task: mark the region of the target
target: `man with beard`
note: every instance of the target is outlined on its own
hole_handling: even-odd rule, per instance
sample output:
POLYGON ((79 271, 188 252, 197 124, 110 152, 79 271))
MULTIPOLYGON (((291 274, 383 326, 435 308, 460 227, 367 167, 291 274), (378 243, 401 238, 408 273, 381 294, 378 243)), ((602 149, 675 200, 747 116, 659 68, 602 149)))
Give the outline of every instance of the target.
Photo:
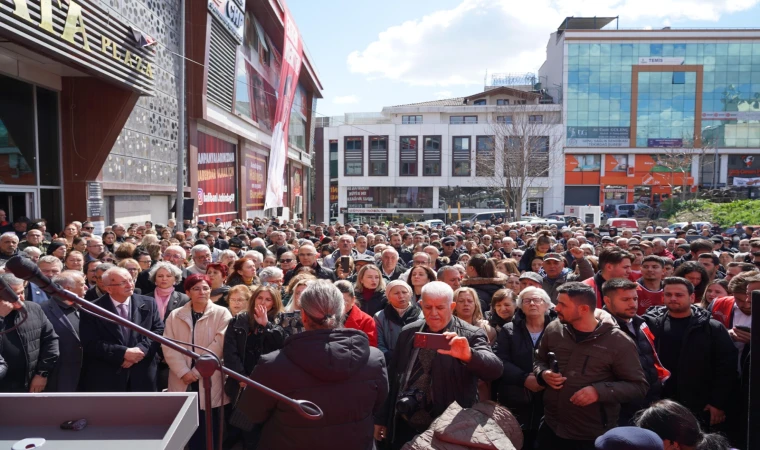
POLYGON ((595 449, 594 440, 617 425, 621 404, 642 399, 647 392, 648 384, 641 366, 635 344, 625 334, 611 316, 606 314, 595 317, 597 297, 593 288, 578 282, 570 282, 558 287, 558 302, 556 306, 559 321, 553 321, 547 326, 534 357, 534 373, 539 384, 548 387, 544 393, 544 420, 539 429, 539 448, 543 450, 568 449, 595 449), (551 360, 549 353, 556 355, 556 360, 551 360))

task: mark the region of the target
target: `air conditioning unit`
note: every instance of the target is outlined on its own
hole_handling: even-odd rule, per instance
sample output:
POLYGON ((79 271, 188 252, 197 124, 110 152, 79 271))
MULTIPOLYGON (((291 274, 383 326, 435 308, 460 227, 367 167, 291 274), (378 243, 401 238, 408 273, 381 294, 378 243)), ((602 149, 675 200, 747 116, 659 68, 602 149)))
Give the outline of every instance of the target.
POLYGON ((303 196, 295 196, 295 200, 293 208, 293 213, 296 214, 303 214, 303 196))

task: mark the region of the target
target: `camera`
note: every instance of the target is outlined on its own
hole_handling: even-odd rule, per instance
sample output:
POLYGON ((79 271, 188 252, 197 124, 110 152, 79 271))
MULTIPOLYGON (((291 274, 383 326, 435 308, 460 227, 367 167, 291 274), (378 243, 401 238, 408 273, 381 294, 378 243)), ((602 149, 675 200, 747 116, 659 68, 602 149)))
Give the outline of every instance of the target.
POLYGON ((422 408, 425 404, 425 393, 419 389, 414 388, 401 392, 396 403, 396 410, 403 416, 409 417, 422 408))

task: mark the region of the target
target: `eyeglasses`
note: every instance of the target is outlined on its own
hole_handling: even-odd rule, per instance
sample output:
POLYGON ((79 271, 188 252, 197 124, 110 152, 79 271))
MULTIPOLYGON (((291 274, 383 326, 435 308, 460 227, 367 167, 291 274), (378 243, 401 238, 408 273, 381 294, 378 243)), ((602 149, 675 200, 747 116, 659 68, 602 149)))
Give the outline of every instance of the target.
POLYGON ((281 259, 280 262, 283 263, 290 263, 294 261, 293 259, 281 259))
POLYGON ((539 305, 544 302, 544 300, 540 298, 523 298, 522 302, 528 304, 534 304, 539 305))
POLYGON ((455 246, 455 244, 453 243, 445 243, 447 244, 443 244, 448 247, 449 246, 455 246))
POLYGON ((211 291, 211 288, 207 286, 202 286, 200 287, 194 287, 190 289, 190 291, 197 292, 207 292, 211 291))
POLYGON ((81 227, 85 230, 94 230, 94 227, 81 227))

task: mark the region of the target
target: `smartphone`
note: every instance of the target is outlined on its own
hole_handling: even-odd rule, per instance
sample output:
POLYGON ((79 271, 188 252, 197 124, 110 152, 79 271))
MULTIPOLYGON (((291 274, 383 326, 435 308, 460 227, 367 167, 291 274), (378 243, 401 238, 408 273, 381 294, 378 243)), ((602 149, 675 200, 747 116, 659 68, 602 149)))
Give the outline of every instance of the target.
POLYGON ((555 353, 551 352, 550 351, 547 355, 549 362, 550 370, 555 373, 560 373, 557 359, 555 353))
POLYGON ((751 328, 746 326, 734 326, 734 328, 735 328, 742 331, 749 333, 751 333, 751 328))
POLYGON ((340 262, 342 270, 345 274, 349 272, 349 257, 347 256, 341 256, 341 258, 340 262))
POLYGON ((414 340, 414 348, 440 349, 450 349, 450 344, 448 339, 442 334, 416 332, 414 340))

